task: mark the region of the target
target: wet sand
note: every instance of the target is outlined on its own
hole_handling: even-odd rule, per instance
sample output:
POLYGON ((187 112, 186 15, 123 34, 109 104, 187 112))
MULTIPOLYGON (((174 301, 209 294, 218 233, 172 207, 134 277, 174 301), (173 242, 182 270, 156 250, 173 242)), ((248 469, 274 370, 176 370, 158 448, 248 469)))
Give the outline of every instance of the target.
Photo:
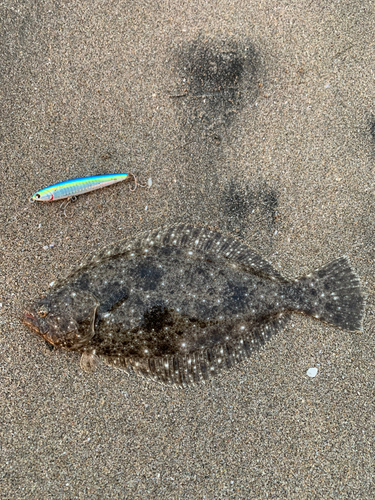
POLYGON ((372 499, 374 495, 374 274, 375 44, 373 2, 261 2, 99 2, 29 3, 5 2, 0 9, 1 74, 0 232, 0 497, 5 499, 200 498, 372 499), (348 255, 368 294, 363 333, 349 333, 299 315, 251 360, 209 383, 183 391, 128 376, 101 364, 91 376, 80 369, 78 355, 50 348, 19 322, 24 304, 46 293, 50 283, 104 245, 148 229, 182 220, 208 224, 242 238, 287 277, 302 275, 341 255, 348 255), (141 181, 153 180, 152 188, 131 193, 124 183, 80 197, 66 209, 70 218, 63 217, 59 203, 29 205, 27 200, 36 190, 68 178, 123 171, 134 171, 141 181), (315 379, 305 375, 311 366, 319 369, 315 379))

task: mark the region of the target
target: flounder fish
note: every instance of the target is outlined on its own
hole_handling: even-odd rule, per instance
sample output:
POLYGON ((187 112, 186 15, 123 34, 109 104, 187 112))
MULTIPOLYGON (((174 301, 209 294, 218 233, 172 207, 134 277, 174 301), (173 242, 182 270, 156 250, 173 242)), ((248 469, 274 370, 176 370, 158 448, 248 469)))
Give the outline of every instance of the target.
POLYGON ((97 356, 114 367, 139 374, 165 384, 185 385, 207 380, 225 368, 229 368, 249 357, 287 323, 292 312, 303 313, 335 326, 351 331, 361 330, 365 303, 365 296, 360 287, 359 279, 351 268, 346 257, 342 257, 303 277, 291 280, 286 279, 267 262, 245 244, 235 238, 204 227, 181 225, 148 232, 131 241, 123 241, 105 249, 97 255, 90 258, 66 279, 54 285, 49 294, 24 313, 23 321, 47 341, 56 346, 81 353, 81 367, 91 369, 97 356))

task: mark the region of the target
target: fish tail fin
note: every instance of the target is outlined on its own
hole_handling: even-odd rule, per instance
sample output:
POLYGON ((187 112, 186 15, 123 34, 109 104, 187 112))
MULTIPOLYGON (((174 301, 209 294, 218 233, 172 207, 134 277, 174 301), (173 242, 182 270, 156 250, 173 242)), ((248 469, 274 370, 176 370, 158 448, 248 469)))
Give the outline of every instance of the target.
POLYGON ((366 295, 361 289, 360 282, 358 277, 351 267, 348 258, 344 256, 327 264, 323 267, 315 271, 302 279, 310 289, 313 294, 316 290, 316 297, 313 298, 314 307, 306 312, 328 323, 350 331, 363 331, 363 325, 362 324, 366 299, 366 295))

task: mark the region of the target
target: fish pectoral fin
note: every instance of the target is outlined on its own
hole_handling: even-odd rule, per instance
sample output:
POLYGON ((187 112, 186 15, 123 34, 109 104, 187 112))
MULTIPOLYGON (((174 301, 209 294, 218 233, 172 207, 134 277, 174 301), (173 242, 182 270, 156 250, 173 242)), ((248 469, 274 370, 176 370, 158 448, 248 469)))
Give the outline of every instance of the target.
POLYGON ((92 353, 83 353, 80 360, 80 366, 84 371, 89 372, 93 372, 97 366, 98 356, 92 353))
POLYGON ((93 297, 94 301, 94 305, 92 305, 88 313, 84 318, 79 321, 79 330, 78 332, 81 339, 81 345, 87 344, 89 340, 91 340, 95 334, 95 322, 96 318, 97 310, 99 306, 99 302, 93 297))
POLYGON ((96 313, 99 306, 99 304, 97 304, 93 309, 91 312, 90 316, 88 318, 88 322, 90 334, 91 335, 90 337, 91 339, 94 335, 95 333, 95 327, 96 313))

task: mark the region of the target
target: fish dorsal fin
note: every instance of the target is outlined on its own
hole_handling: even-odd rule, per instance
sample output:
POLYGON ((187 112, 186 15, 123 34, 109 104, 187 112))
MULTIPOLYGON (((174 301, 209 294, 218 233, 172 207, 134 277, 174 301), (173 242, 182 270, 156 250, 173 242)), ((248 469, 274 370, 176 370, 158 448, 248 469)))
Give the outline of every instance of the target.
POLYGON ((65 279, 57 282, 55 286, 61 286, 82 272, 102 262, 118 256, 131 257, 135 255, 151 254, 156 248, 172 246, 180 248, 186 251, 197 252, 220 259, 224 259, 242 268, 246 271, 266 278, 286 282, 287 280, 266 261, 246 244, 235 238, 204 226, 197 226, 180 224, 176 226, 170 226, 139 234, 136 238, 131 239, 127 238, 117 243, 104 247, 100 252, 85 259, 79 268, 74 271, 65 279))
POLYGON ((247 335, 222 345, 217 345, 212 348, 199 350, 185 355, 173 355, 150 358, 128 358, 116 356, 110 357, 104 356, 103 358, 106 364, 125 371, 129 374, 133 372, 143 377, 168 385, 175 385, 183 387, 211 379, 224 370, 230 369, 239 363, 249 358, 255 352, 261 349, 263 345, 287 323, 290 318, 289 314, 280 314, 252 330, 247 335))

